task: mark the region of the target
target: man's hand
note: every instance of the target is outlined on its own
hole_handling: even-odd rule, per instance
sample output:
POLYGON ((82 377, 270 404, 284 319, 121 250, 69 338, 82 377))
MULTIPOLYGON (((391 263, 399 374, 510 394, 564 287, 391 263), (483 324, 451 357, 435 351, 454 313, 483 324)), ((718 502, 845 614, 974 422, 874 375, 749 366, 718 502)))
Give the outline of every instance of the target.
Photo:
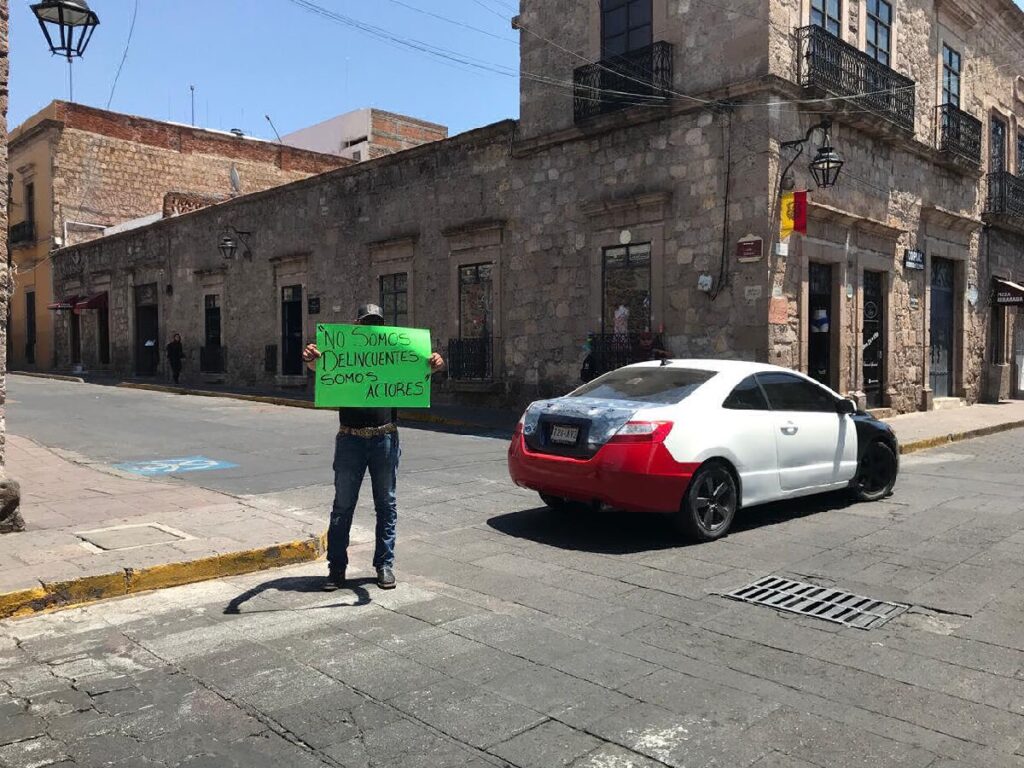
POLYGON ((316 344, 311 343, 306 346, 301 357, 309 370, 316 372, 316 365, 317 361, 322 355, 316 344))
POLYGON ((433 353, 428 360, 428 363, 432 374, 444 368, 445 362, 441 356, 437 353, 433 353))

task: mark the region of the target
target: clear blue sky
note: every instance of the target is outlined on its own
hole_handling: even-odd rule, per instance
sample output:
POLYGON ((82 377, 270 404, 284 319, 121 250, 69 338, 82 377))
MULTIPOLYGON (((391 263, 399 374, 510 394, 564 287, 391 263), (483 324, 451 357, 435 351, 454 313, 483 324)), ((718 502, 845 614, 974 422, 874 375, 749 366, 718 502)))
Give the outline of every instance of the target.
MULTIPOLYGON (((455 133, 518 115, 518 81, 513 77, 446 65, 424 54, 401 49, 306 11, 289 0, 141 0, 132 42, 110 106, 114 111, 190 123, 190 84, 196 85, 196 124, 218 129, 240 128, 252 135, 273 138, 264 115, 269 113, 281 135, 356 108, 374 106, 446 124, 455 133)), ((517 0, 316 0, 319 5, 386 30, 399 37, 419 40, 513 70, 518 68, 517 34, 509 26, 517 0), (492 37, 429 17, 403 6, 412 6, 452 18, 497 36, 492 37)), ((67 62, 51 55, 27 0, 11 0, 9 126, 16 126, 55 98, 68 98, 67 62)), ((88 0, 101 20, 84 58, 74 63, 75 102, 105 108, 128 35, 134 0, 88 0)))

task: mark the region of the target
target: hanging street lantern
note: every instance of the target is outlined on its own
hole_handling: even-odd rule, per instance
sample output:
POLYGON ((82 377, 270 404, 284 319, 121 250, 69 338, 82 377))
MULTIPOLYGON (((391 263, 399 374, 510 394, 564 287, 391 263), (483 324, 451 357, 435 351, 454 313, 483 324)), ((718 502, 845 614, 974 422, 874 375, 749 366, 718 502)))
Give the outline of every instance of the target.
POLYGON ((221 239, 218 249, 225 260, 233 260, 237 251, 237 242, 229 235, 225 234, 221 239))
POLYGON ((844 163, 841 157, 830 145, 826 139, 826 144, 819 148, 815 157, 810 164, 810 170, 819 188, 827 188, 835 185, 844 163))
POLYGON ((233 260, 237 253, 240 241, 243 248, 242 257, 247 260, 252 260, 252 255, 251 250, 246 237, 252 234, 251 232, 238 230, 234 227, 228 224, 225 228, 218 244, 218 249, 223 259, 227 261, 233 260))
POLYGON ((97 14, 91 10, 85 0, 44 0, 30 7, 37 18, 53 54, 64 56, 69 62, 74 58, 83 56, 99 20, 97 14))
POLYGON ((794 180, 789 176, 789 172, 796 160, 803 154, 804 146, 816 131, 821 131, 823 138, 822 143, 809 165, 809 169, 816 183, 819 188, 826 188, 835 186, 844 163, 840 154, 832 147, 830 134, 832 123, 830 119, 826 118, 810 128, 803 139, 788 141, 781 144, 781 148, 798 149, 798 151, 783 171, 780 182, 784 188, 793 188, 794 180))

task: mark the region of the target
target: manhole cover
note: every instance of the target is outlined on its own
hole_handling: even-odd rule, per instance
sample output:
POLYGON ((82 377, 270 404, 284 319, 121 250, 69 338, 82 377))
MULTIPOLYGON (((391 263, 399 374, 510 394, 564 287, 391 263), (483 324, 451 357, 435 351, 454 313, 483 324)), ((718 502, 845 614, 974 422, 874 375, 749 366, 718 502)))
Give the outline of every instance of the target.
POLYGON ((87 544, 106 551, 128 549, 175 542, 188 539, 188 535, 159 524, 139 524, 133 525, 119 526, 75 533, 87 544))
POLYGON ((769 576, 724 595, 728 598, 822 619, 832 622, 865 630, 878 627, 907 610, 909 606, 862 596, 836 589, 777 577, 769 576))

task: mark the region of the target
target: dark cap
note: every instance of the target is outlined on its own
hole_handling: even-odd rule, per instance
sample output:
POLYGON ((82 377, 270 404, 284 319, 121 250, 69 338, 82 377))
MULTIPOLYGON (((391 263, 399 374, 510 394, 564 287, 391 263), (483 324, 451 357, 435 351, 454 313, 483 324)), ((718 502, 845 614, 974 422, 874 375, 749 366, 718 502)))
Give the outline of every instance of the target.
POLYGON ((357 320, 361 323, 368 319, 379 319, 382 323, 384 320, 383 310, 376 304, 366 304, 359 307, 357 315, 357 320))

